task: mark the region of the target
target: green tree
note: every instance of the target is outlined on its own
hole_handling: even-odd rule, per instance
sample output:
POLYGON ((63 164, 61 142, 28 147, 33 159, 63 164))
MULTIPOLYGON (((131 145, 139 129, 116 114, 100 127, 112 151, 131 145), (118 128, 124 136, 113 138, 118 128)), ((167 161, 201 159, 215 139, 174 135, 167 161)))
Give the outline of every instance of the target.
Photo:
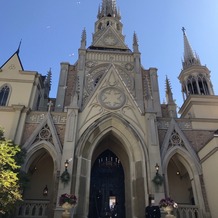
POLYGON ((17 201, 22 199, 22 196, 20 192, 20 188, 18 174, 20 166, 18 165, 16 161, 16 157, 21 151, 22 150, 18 146, 13 144, 13 142, 9 140, 5 140, 3 132, 3 131, 0 127, 0 213, 4 214, 5 213, 9 211, 17 201))

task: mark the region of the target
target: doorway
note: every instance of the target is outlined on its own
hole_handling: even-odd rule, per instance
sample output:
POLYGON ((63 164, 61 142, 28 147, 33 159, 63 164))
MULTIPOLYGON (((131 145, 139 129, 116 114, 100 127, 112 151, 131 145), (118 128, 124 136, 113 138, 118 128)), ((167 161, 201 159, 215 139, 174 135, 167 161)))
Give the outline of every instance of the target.
POLYGON ((125 218, 125 191, 124 176, 124 172, 122 164, 119 159, 111 150, 107 149, 98 156, 95 161, 92 167, 91 176, 90 188, 89 211, 89 218, 114 218, 118 217, 121 218, 125 218))

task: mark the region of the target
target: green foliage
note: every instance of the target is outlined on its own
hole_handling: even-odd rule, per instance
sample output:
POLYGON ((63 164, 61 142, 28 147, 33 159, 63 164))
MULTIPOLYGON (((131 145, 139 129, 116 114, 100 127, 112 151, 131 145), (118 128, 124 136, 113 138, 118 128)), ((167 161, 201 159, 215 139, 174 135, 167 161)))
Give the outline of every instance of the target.
POLYGON ((163 178, 158 172, 153 179, 154 180, 152 180, 155 185, 157 186, 161 186, 163 183, 163 178))
POLYGON ((20 191, 19 179, 18 176, 20 165, 18 165, 16 161, 17 155, 21 150, 18 145, 14 145, 12 141, 6 140, 4 138, 2 129, 0 129, 0 213, 4 213, 11 209, 13 206, 17 201, 22 199, 22 197, 20 191))
POLYGON ((61 175, 61 182, 65 184, 67 184, 68 183, 70 179, 70 175, 66 169, 61 175))

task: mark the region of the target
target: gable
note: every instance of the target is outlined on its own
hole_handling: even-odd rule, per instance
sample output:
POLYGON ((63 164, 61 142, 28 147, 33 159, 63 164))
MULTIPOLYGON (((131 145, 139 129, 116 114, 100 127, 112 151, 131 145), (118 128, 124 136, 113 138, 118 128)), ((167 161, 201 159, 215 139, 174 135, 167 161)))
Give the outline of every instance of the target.
POLYGON ((79 129, 85 129, 92 123, 97 119, 104 115, 108 113, 118 114, 119 116, 123 116, 129 122, 136 126, 137 128, 142 129, 143 124, 143 120, 141 118, 142 114, 139 107, 136 102, 126 86, 114 64, 111 64, 106 74, 103 75, 92 95, 90 95, 86 102, 87 103, 83 106, 83 110, 80 114, 80 123, 79 129))
POLYGON ((97 47, 105 47, 114 48, 123 49, 127 49, 129 48, 125 45, 124 41, 120 35, 114 30, 112 26, 109 26, 105 31, 105 32, 100 35, 98 39, 95 40, 92 46, 97 47))
POLYGON ((17 51, 1 66, 0 69, 2 70, 6 69, 13 70, 15 69, 19 71, 20 70, 24 71, 22 70, 24 70, 20 59, 17 51))
POLYGON ((27 140, 24 145, 24 148, 28 150, 27 151, 33 147, 36 146, 41 143, 45 142, 53 146, 55 151, 58 153, 56 154, 61 154, 62 150, 62 146, 59 138, 58 137, 57 131, 55 127, 54 122, 50 113, 51 112, 48 112, 44 119, 38 125, 34 131, 30 134, 28 139, 27 140))
POLYGON ((165 157, 170 155, 170 154, 175 152, 175 150, 180 150, 187 153, 192 156, 193 159, 197 162, 198 162, 198 158, 196 153, 191 145, 183 132, 177 122, 173 119, 172 119, 170 123, 166 134, 161 148, 161 154, 162 158, 166 158, 165 157))
POLYGON ((30 101, 33 97, 34 100, 35 92, 34 94, 33 89, 34 85, 39 83, 39 77, 37 72, 24 71, 18 54, 16 51, 2 66, 0 70, 0 88, 6 86, 10 87, 10 94, 7 102, 7 106, 16 105, 21 105, 30 106, 30 101))

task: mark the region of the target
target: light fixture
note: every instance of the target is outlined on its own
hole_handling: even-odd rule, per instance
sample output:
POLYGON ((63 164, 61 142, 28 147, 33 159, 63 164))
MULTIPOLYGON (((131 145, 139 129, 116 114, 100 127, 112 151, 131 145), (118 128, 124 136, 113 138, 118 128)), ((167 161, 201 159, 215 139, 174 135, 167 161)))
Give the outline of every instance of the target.
POLYGON ((48 189, 47 184, 43 190, 43 196, 47 196, 48 194, 48 189))
POLYGON ((65 184, 67 184, 68 183, 70 179, 70 175, 67 169, 69 164, 69 162, 67 158, 66 161, 64 163, 65 169, 63 173, 62 172, 60 179, 61 177, 61 181, 65 184))
POLYGON ((155 166, 156 172, 157 175, 159 172, 159 166, 157 162, 155 166))
POLYGON ((153 180, 152 180, 157 188, 163 184, 163 176, 159 174, 159 166, 157 162, 155 166, 156 171, 156 175, 154 176, 153 180))
POLYGON ((68 160, 67 159, 64 164, 65 166, 65 167, 66 172, 69 164, 68 160))

